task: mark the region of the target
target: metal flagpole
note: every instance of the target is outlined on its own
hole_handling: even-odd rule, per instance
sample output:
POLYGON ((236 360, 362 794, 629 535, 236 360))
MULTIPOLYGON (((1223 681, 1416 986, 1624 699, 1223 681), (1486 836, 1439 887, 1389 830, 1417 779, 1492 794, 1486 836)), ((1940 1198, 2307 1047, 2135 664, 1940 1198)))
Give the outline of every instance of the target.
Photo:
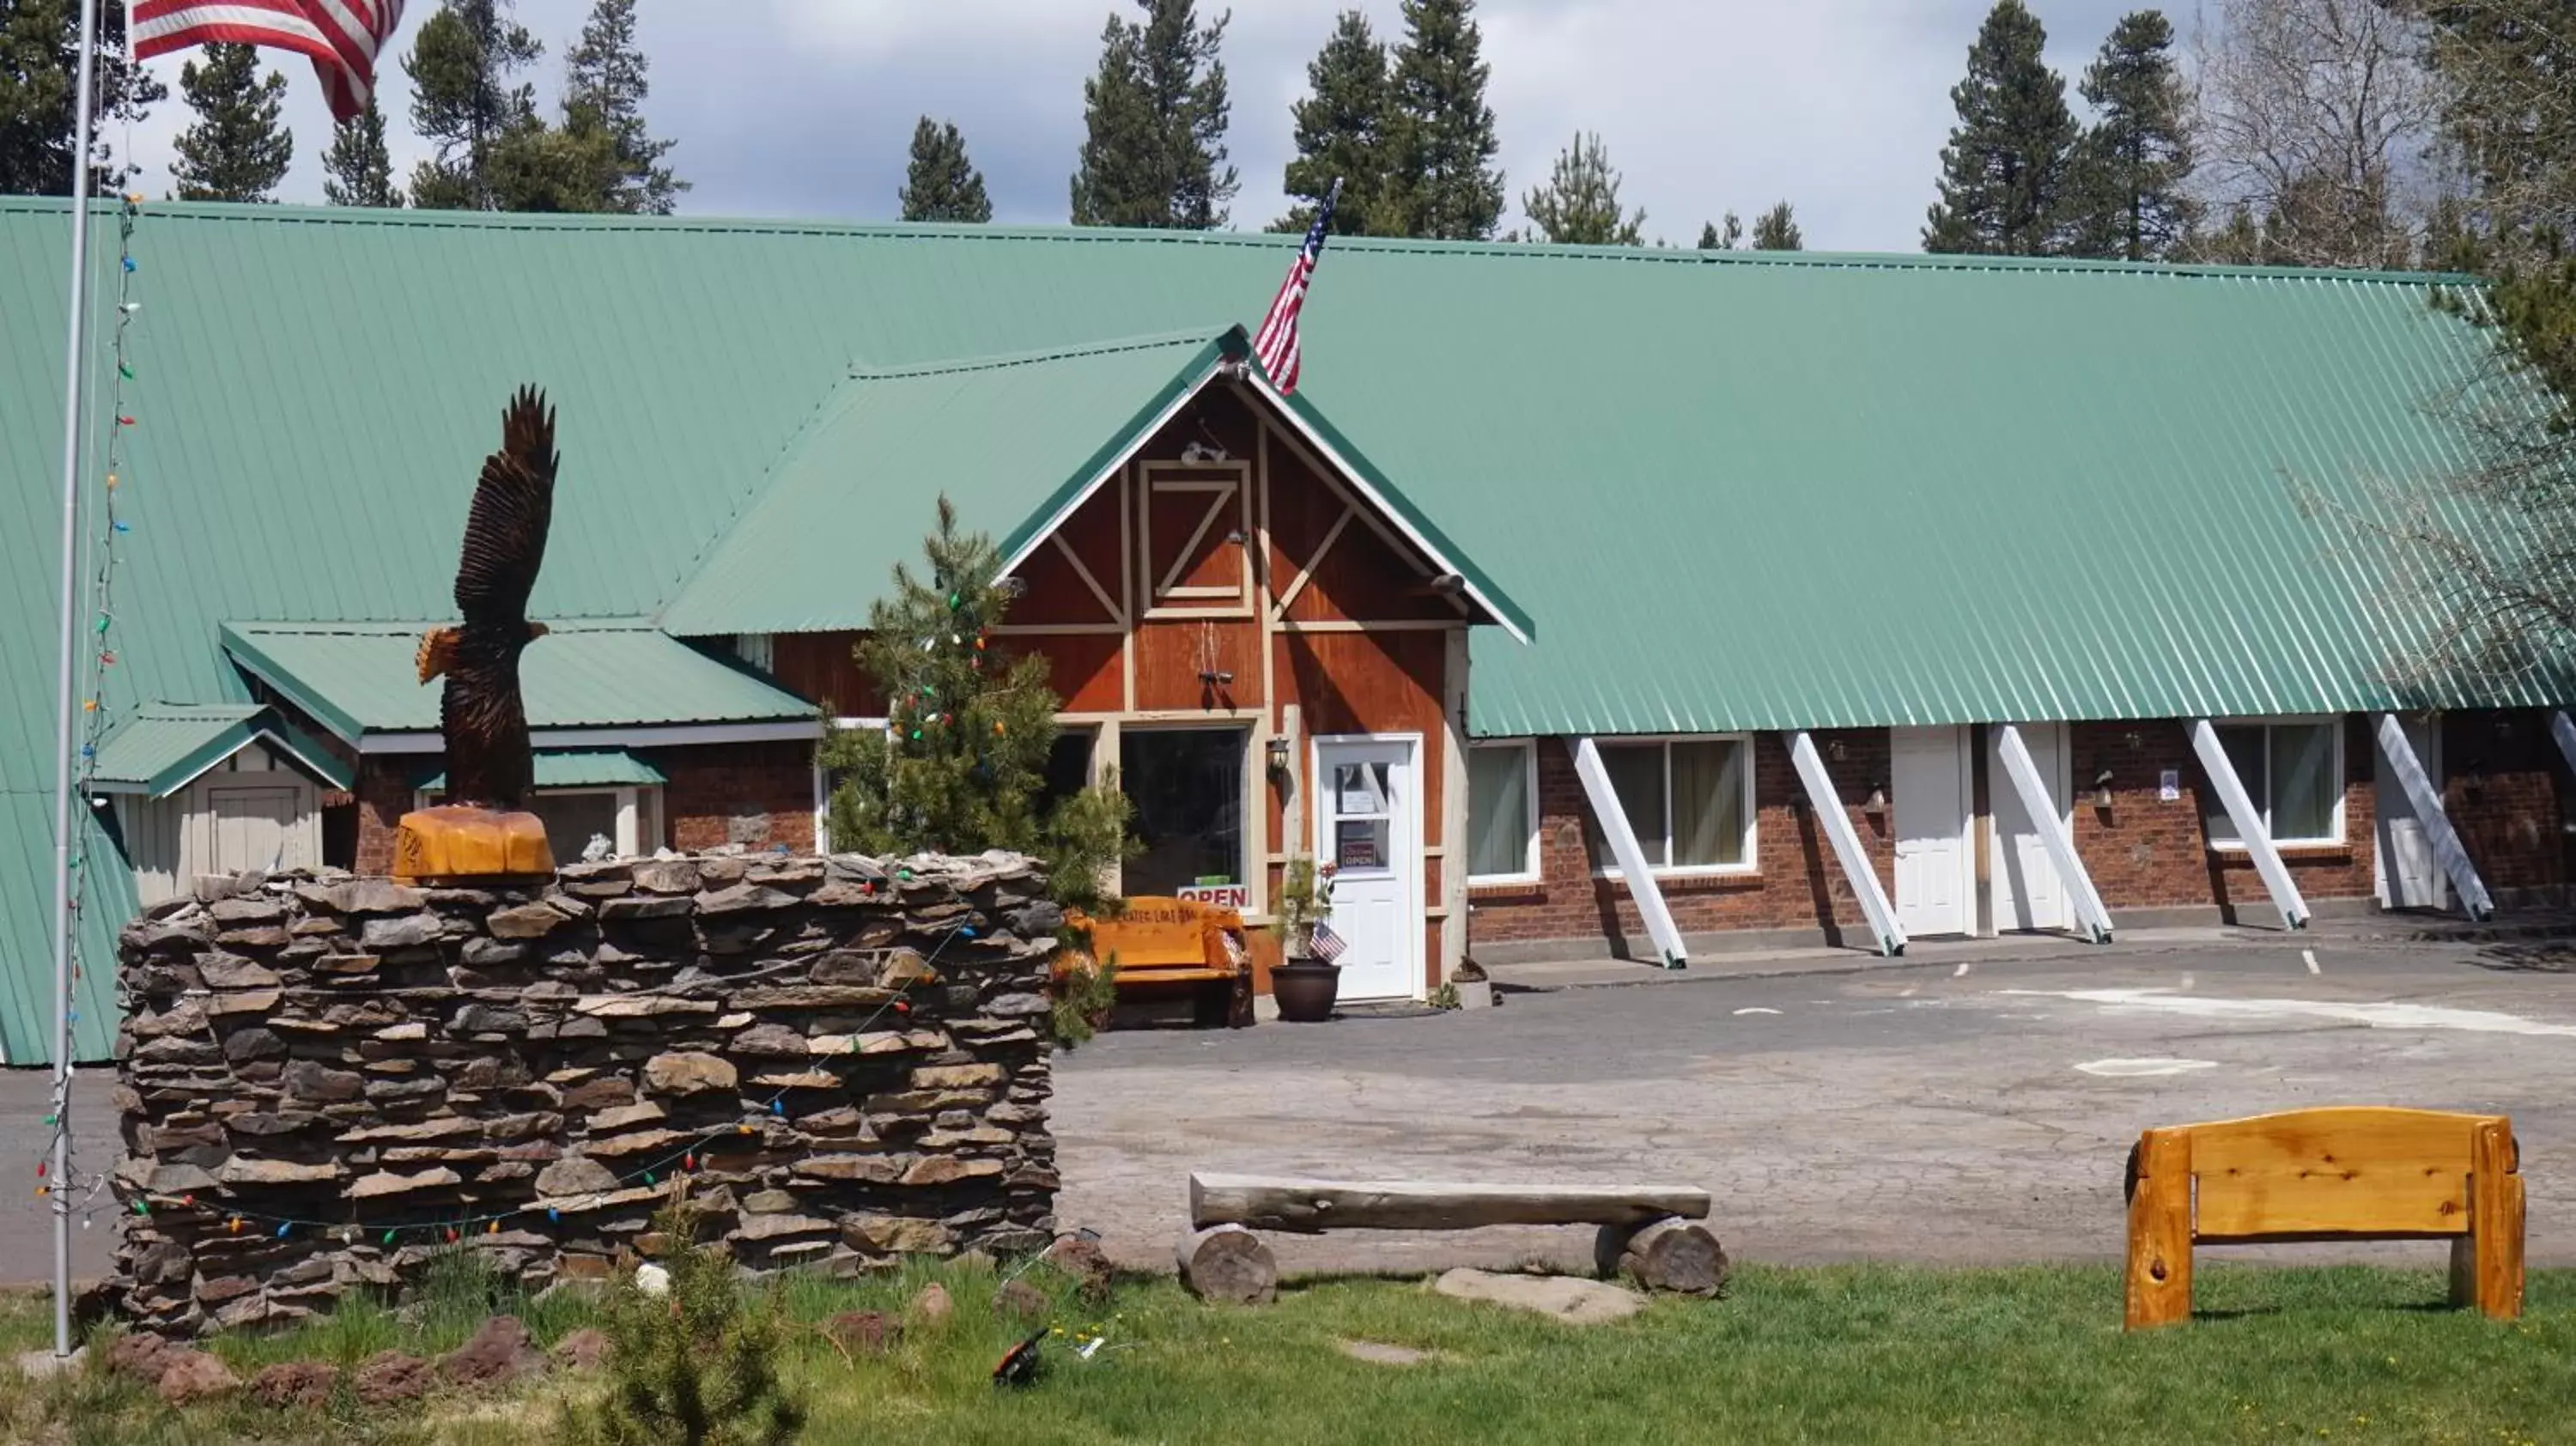
POLYGON ((66 352, 61 593, 62 627, 59 680, 54 891, 56 1024, 53 1055, 51 1190, 54 1220, 55 1351, 58 1357, 71 1354, 71 1199, 72 959, 74 912, 71 857, 74 844, 74 752, 78 712, 75 685, 80 640, 78 556, 79 473, 87 291, 87 243, 98 0, 81 0, 75 114, 76 145, 72 159, 71 257, 66 352))

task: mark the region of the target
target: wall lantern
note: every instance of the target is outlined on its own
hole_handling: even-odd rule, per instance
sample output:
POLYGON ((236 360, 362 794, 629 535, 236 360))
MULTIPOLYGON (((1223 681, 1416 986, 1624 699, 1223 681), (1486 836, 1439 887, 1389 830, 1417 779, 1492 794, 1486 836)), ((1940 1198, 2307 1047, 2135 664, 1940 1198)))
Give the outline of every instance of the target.
POLYGON ((1876 818, 1883 817, 1889 808, 1885 783, 1872 782, 1871 789, 1863 805, 1863 812, 1867 817, 1876 818))
POLYGON ((2113 807, 2112 783, 2114 776, 2110 769, 2106 768, 2098 772, 2094 780, 2094 806, 2098 809, 2107 810, 2113 807))
POLYGON ((1267 739, 1265 751, 1267 771, 1276 777, 1284 779, 1290 774, 1291 741, 1286 735, 1274 735, 1267 739))

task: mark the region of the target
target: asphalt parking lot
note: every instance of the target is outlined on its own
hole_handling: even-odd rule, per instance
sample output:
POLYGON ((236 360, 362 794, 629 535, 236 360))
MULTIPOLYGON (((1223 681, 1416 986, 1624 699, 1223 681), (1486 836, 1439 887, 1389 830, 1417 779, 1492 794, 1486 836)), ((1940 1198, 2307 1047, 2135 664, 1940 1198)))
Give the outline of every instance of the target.
MULTIPOLYGON (((2576 973, 2542 948, 2315 939, 2068 946, 2012 956, 1974 948, 1897 967, 1776 977, 1656 976, 1658 983, 1512 994, 1494 1010, 1221 1031, 1108 1034, 1058 1062, 1056 1108, 1066 1225, 1093 1227, 1122 1261, 1167 1268, 1191 1169, 1367 1178, 1686 1183, 1713 1191, 1718 1233, 1737 1257, 1790 1263, 1865 1258, 1950 1263, 2116 1257, 2121 1247, 2121 1174, 2126 1148, 2142 1127, 2330 1103, 2382 1103, 2510 1113, 2523 1143, 2533 1264, 2576 1264, 2576 973)), ((1290 1270, 1404 1269, 1588 1258, 1583 1230, 1501 1229, 1450 1235, 1365 1232, 1277 1242, 1290 1270)), ((0 1201, 0 1283, 40 1282, 50 1270, 49 1220, 32 1172, 44 1146, 44 1074, 0 1071, 0 1156, 19 1181, 0 1201)), ((74 1097, 87 1169, 111 1168, 116 1152, 104 1071, 84 1071, 74 1097)), ((118 1216, 102 1199, 75 1233, 77 1275, 104 1272, 118 1216)), ((2377 1259, 2439 1261, 2440 1245, 2370 1247, 2377 1259)))

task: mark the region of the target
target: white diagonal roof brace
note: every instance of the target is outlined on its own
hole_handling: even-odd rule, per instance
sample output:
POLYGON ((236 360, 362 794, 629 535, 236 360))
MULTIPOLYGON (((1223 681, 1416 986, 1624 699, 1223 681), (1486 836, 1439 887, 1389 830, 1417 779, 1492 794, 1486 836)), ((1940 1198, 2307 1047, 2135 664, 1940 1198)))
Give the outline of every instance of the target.
POLYGON ((2467 915, 2474 921, 2483 921, 2494 914, 2494 902, 2447 815, 2441 798, 2406 735, 2403 724, 2394 713, 2380 713, 2375 720, 2374 731, 2379 750, 2395 774, 2436 861, 2452 883, 2467 915))
POLYGON ((2564 709, 2553 711, 2550 723, 2551 733, 2561 752, 2572 770, 2576 770, 2576 721, 2572 721, 2564 709))
POLYGON ((1998 751, 2013 785, 2051 857, 2062 885, 2070 891, 2076 908, 2078 925, 2093 943, 2110 943, 2113 932, 2108 912, 2073 846, 2072 838, 2058 805, 2052 800, 2016 727, 2007 723, 1998 729, 1998 751))
POLYGON ((1824 830, 1871 927, 1883 956, 1901 956, 1908 941, 1878 876, 1861 845, 1840 797, 1808 732, 1802 730, 1792 735, 1791 760, 1804 784, 1815 816, 1824 830))
POLYGON ((2304 929, 2310 917, 2302 896, 2275 846, 2260 810, 2255 807, 2210 719, 2194 719, 2189 726, 2193 748, 2231 821, 2239 841, 2247 851, 2288 929, 2304 929))
POLYGON ((1597 823, 1612 852, 1651 939, 1666 968, 1685 968, 1688 953, 1603 763, 1594 739, 1583 735, 1566 740, 1597 823))

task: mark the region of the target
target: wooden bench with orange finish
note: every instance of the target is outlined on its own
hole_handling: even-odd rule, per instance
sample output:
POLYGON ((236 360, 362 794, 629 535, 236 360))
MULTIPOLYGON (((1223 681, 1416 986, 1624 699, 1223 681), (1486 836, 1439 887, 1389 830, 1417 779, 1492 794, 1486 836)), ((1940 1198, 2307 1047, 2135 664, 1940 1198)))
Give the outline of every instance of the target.
POLYGON ((2514 1137, 2507 1117, 2379 1107, 2337 1107, 2146 1130, 2129 1158, 2126 1325, 2130 1330, 2186 1321, 2192 1311, 2192 1253, 2194 1245, 2361 1240, 2450 1239, 2452 1303, 2504 1320, 2520 1316, 2524 1279, 2525 1196, 2514 1137))
MULTIPOLYGON (((1238 910, 1172 897, 1130 896, 1119 913, 1095 919, 1076 914, 1070 922, 1089 932, 1092 956, 1115 961, 1114 984, 1122 993, 1155 986, 1190 986, 1207 999, 1211 1021, 1238 1026, 1251 1023, 1252 967, 1242 918, 1238 910)), ((1062 967, 1088 967, 1088 959, 1065 960, 1062 967)))

